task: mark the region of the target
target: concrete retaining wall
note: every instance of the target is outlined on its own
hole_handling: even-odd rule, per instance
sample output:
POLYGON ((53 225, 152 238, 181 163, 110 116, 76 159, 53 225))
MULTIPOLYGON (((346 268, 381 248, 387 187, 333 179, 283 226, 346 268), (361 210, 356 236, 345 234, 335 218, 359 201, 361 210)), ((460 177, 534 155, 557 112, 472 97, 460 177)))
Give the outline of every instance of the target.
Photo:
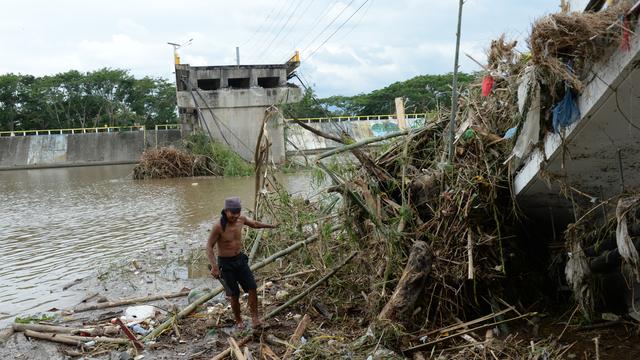
MULTIPOLYGON (((396 119, 372 120, 358 120, 339 122, 331 122, 309 123, 307 125, 329 134, 340 136, 343 131, 350 135, 356 141, 364 140, 369 138, 382 136, 399 130, 396 119)), ((286 150, 288 155, 295 155, 301 153, 313 153, 335 148, 342 145, 314 134, 294 123, 288 123, 286 131, 286 150)), ((414 128, 423 125, 425 120, 424 118, 412 118, 406 120, 408 126, 414 128)))
POLYGON ((28 168, 64 167, 72 166, 101 165, 128 163, 137 163, 144 149, 157 146, 167 146, 181 139, 180 130, 159 130, 157 135, 155 131, 140 131, 105 133, 69 134, 4 137, 0 137, 0 170, 28 168))

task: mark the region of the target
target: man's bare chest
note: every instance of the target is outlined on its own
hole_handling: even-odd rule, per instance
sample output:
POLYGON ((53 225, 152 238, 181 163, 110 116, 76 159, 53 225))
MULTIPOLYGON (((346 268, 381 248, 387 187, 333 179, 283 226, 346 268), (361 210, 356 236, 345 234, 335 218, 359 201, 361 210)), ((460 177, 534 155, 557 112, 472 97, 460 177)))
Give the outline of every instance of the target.
POLYGON ((228 226, 223 233, 222 233, 219 241, 222 243, 233 243, 238 242, 241 240, 242 236, 242 226, 228 226))

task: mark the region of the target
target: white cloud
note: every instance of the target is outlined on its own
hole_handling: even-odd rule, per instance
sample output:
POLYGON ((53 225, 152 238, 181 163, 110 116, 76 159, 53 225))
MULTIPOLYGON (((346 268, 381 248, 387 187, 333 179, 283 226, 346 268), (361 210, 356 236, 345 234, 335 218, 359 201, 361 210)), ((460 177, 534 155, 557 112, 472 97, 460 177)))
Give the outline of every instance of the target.
MULTIPOLYGON (((295 49, 304 50, 302 74, 314 82, 320 95, 351 94, 371 90, 421 74, 450 72, 453 67, 453 52, 455 44, 456 1, 399 0, 394 2, 372 0, 309 60, 306 56, 315 49, 366 0, 355 0, 321 36, 316 36, 352 1, 348 0, 303 2, 254 0, 236 1, 217 1, 193 0, 186 5, 167 0, 148 0, 99 2, 75 0, 48 2, 24 0, 5 3, 0 18, 0 42, 4 56, 0 57, 0 71, 43 75, 75 69, 85 71, 106 67, 130 69, 135 76, 160 76, 172 80, 172 49, 166 42, 183 42, 193 37, 193 44, 179 50, 182 60, 195 65, 233 64, 235 60, 235 46, 241 45, 241 62, 266 63, 284 61, 295 49), (287 20, 298 3, 298 12, 287 20), (277 20, 274 16, 279 10, 281 14, 277 20), (272 41, 279 31, 278 41, 272 41)), ((484 51, 490 40, 505 32, 524 41, 533 19, 557 9, 558 0, 467 0, 463 13, 462 50, 480 61, 484 61, 484 51)), ((472 71, 479 68, 462 54, 462 71, 472 71)), ((587 0, 576 0, 575 10, 583 7, 587 0)))

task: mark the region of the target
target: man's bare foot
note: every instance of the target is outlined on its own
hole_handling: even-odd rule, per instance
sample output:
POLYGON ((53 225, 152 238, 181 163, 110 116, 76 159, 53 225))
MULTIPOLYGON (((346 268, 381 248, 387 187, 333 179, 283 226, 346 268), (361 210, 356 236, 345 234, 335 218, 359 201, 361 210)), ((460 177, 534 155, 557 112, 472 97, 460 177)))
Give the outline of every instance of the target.
POLYGON ((255 329, 259 329, 263 327, 264 325, 260 319, 258 319, 254 318, 253 320, 252 318, 252 328, 255 329))

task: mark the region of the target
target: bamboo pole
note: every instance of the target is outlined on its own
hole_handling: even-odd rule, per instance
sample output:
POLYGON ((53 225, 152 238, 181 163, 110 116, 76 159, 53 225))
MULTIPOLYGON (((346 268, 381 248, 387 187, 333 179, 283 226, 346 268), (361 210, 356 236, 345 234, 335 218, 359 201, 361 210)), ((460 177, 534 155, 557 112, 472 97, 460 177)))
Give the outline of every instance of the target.
POLYGON ((227 339, 234 355, 237 360, 245 360, 245 358, 239 346, 233 338, 234 337, 230 337, 227 339))
POLYGON ((396 137, 405 135, 409 134, 411 130, 404 130, 402 131, 394 132, 383 136, 371 138, 359 141, 351 144, 336 148, 326 152, 319 154, 316 158, 316 162, 320 160, 329 156, 335 155, 343 152, 353 150, 369 144, 382 141, 396 137))
MULTIPOLYGON (((228 356, 232 351, 231 347, 227 348, 227 349, 210 359, 213 360, 221 360, 228 356)), ((238 346, 243 346, 251 340, 251 336, 247 336, 237 343, 238 346)))
POLYGON ((249 263, 251 264, 258 250, 262 235, 263 235, 263 229, 258 229, 257 234, 249 254, 249 263))
POLYGON ((29 330, 46 333, 75 334, 83 332, 90 334, 92 336, 96 336, 107 333, 108 334, 117 334, 119 329, 114 326, 107 326, 103 328, 98 327, 80 328, 74 328, 62 326, 58 326, 38 324, 29 324, 13 323, 12 326, 13 331, 20 332, 24 332, 25 330, 29 330))
POLYGON ((454 143, 455 122, 458 104, 457 82, 459 63, 459 55, 461 32, 462 12, 464 0, 459 0, 458 17, 456 39, 456 45, 453 76, 452 87, 452 103, 449 127, 448 157, 448 162, 452 165, 454 157, 454 143))
MULTIPOLYGON (((63 337, 84 342, 94 341, 98 343, 107 343, 123 345, 128 345, 130 342, 130 340, 122 338, 115 338, 99 336, 91 336, 87 337, 83 336, 61 334, 57 336, 63 336, 63 337)), ((31 330, 26 330, 29 331, 31 330)))
POLYGON ((311 285, 306 289, 302 292, 290 299, 285 303, 272 311, 263 317, 264 321, 265 320, 272 317, 276 315, 284 309, 293 304, 297 302, 301 299, 307 295, 314 289, 324 282, 333 275, 348 262, 358 253, 354 252, 339 265, 326 275, 311 285))
POLYGON ((418 345, 402 350, 403 353, 410 352, 417 350, 422 349, 427 347, 449 339, 482 329, 487 327, 491 327, 508 322, 516 320, 527 317, 534 316, 538 314, 537 312, 530 313, 514 317, 514 318, 504 320, 482 325, 474 328, 469 329, 438 339, 422 344, 418 345))
POLYGON ((83 347, 85 346, 83 341, 75 340, 68 337, 64 335, 52 333, 43 333, 35 331, 30 330, 26 330, 24 333, 27 337, 55 342, 79 347, 83 347))
POLYGON ((132 298, 119 301, 100 303, 95 304, 77 308, 72 310, 76 313, 107 308, 128 305, 147 302, 169 298, 173 298, 177 297, 186 296, 189 294, 189 290, 174 293, 157 295, 142 297, 132 298))
MULTIPOLYGON (((225 289, 221 286, 197 299, 192 303, 177 314, 168 319, 157 327, 150 333, 143 338, 143 340, 147 340, 154 339, 175 321, 180 319, 191 313, 193 311, 199 306, 222 292, 225 289)), ((250 267, 253 272, 269 264, 277 259, 290 253, 306 245, 315 241, 319 238, 319 233, 302 241, 300 241, 280 251, 275 253, 250 267)), ((330 231, 334 232, 342 228, 341 224, 333 227, 330 231)))

